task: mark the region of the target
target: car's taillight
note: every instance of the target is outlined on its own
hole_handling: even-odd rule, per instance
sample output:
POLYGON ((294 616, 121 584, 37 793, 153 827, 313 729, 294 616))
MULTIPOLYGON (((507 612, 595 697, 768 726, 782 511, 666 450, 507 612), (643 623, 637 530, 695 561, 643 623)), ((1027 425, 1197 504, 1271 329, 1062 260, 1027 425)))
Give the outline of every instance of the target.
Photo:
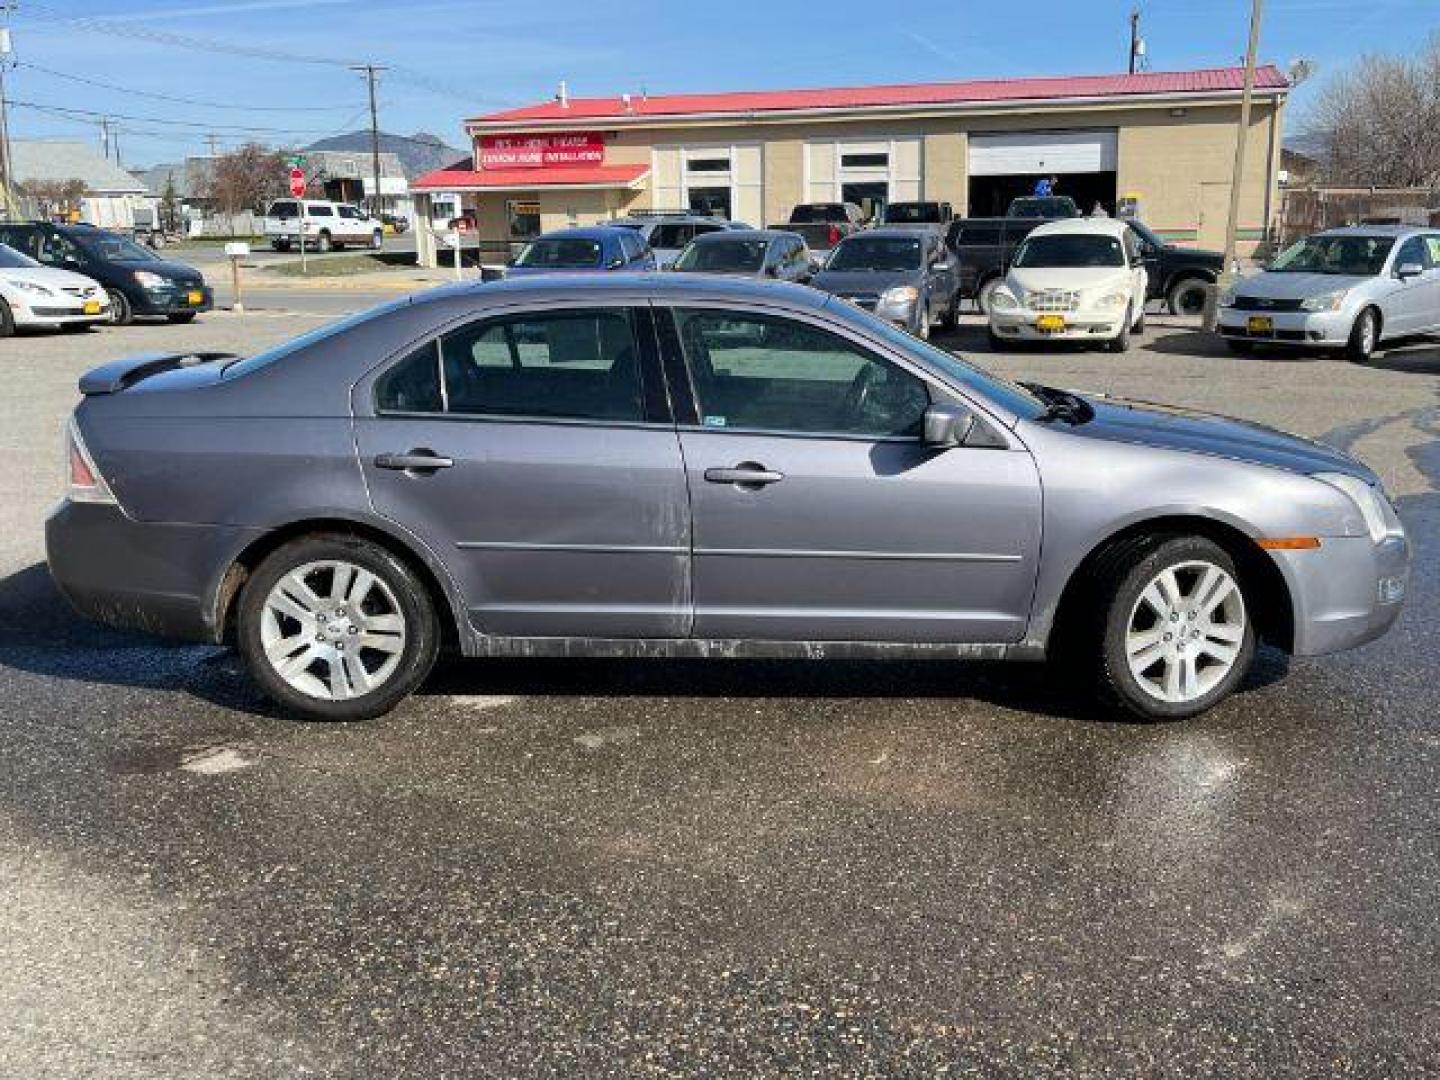
POLYGON ((841 238, 841 234, 838 225, 831 223, 827 231, 827 241, 832 247, 840 242, 841 238))
POLYGON ((117 501, 89 453, 80 434, 73 416, 66 424, 65 435, 67 466, 67 496, 71 502, 95 503, 116 505, 117 501))

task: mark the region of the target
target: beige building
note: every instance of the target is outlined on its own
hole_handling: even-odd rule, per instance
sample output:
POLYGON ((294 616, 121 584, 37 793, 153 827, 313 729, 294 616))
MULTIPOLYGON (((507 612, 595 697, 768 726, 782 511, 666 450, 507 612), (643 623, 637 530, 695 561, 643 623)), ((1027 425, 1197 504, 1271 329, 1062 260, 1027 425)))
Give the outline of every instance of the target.
MULTIPOLYGON (((1242 68, 1129 75, 1022 79, 798 91, 572 98, 482 116, 466 121, 473 159, 414 181, 421 235, 421 257, 433 262, 437 234, 459 216, 494 250, 544 231, 648 209, 694 209, 762 226, 785 222, 797 202, 851 201, 873 210, 892 200, 949 201, 958 216, 1001 215, 1012 197, 1031 193, 1040 177, 1057 177, 1056 194, 1070 194, 1086 213, 1098 203, 1113 215, 1121 202, 1133 202, 1139 216, 1165 238, 1215 248, 1223 246, 1243 82, 1242 68)), ((1275 218, 1282 118, 1289 83, 1273 66, 1258 70, 1241 194, 1238 232, 1243 252, 1260 241, 1275 218)))

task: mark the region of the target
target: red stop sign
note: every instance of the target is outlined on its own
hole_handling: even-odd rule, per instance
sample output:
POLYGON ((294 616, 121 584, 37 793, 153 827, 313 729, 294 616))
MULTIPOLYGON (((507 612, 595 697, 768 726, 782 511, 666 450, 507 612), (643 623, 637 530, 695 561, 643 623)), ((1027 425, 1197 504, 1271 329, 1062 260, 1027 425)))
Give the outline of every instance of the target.
POLYGON ((292 196, 298 198, 304 196, 306 189, 306 180, 303 171, 298 167, 292 167, 289 173, 289 189, 292 196))

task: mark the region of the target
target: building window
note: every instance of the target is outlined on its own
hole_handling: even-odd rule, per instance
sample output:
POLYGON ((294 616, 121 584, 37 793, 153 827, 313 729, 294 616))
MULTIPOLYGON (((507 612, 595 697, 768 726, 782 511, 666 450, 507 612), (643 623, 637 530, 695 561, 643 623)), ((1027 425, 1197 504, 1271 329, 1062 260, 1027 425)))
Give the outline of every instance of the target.
POLYGON ((686 171, 690 173, 721 173, 730 171, 731 165, 729 157, 708 157, 706 158, 693 158, 686 161, 686 171))
POLYGON ((732 210, 731 188, 727 187, 689 187, 688 192, 689 209, 695 213, 708 215, 731 220, 732 210))
POLYGON ((507 215, 509 226, 510 239, 529 239, 539 236, 541 232, 540 206, 538 202, 512 200, 507 202, 507 215))
POLYGON ((841 155, 841 166, 845 168, 888 168, 889 162, 889 153, 881 152, 875 153, 867 152, 865 153, 847 153, 841 155))

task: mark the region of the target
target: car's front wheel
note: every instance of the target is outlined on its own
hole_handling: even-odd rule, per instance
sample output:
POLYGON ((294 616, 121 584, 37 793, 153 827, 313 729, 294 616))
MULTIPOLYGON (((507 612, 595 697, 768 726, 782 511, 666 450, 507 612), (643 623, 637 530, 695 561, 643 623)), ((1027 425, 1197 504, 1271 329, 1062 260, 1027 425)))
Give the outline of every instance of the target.
POLYGON ((1133 312, 1128 308, 1125 317, 1117 334, 1105 343, 1105 348, 1109 351, 1117 353, 1127 352, 1130 348, 1133 319, 1133 312))
POLYGON ((1373 308, 1365 308, 1356 318, 1346 349, 1348 359, 1356 363, 1367 363, 1373 357, 1379 336, 1379 322, 1376 312, 1373 308))
POLYGON ((134 319, 133 310, 125 294, 117 289, 108 289, 107 293, 110 303, 110 311, 109 320, 112 325, 130 325, 134 319))
POLYGON ((1233 560, 1219 545, 1204 537, 1190 536, 1155 542, 1137 541, 1121 547, 1103 562, 1094 596, 1097 610, 1092 613, 1100 636, 1096 670, 1101 698, 1140 719, 1181 720, 1204 712, 1232 692, 1249 670, 1257 641, 1247 608, 1241 578, 1233 560))
POLYGON ((257 567, 242 592, 237 624, 238 645, 250 671, 265 693, 289 711, 312 720, 359 721, 385 714, 420 685, 433 666, 439 647, 439 624, 429 593, 413 571, 390 551, 368 540, 340 535, 303 536, 278 548, 257 567))
POLYGON ((1199 318, 1203 315, 1206 302, 1208 283, 1201 278, 1193 277, 1186 277, 1173 284, 1167 295, 1167 306, 1174 316, 1199 318))

